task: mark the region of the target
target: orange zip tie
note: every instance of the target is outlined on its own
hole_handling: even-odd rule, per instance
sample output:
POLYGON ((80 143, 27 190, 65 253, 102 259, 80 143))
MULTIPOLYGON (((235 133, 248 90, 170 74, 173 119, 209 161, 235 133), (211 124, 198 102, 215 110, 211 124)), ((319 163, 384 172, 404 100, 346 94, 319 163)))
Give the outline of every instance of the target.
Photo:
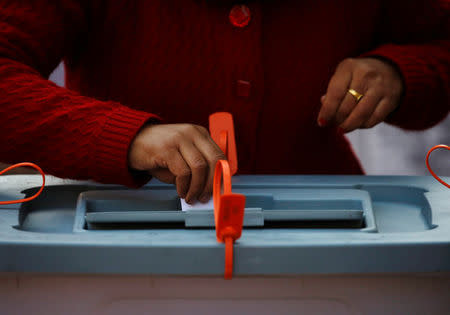
POLYGON ((0 201, 0 205, 4 205, 22 203, 30 201, 38 197, 42 192, 45 186, 45 174, 41 168, 35 164, 27 162, 22 162, 24 163, 19 163, 11 166, 1 171, 0 170, 0 175, 1 175, 13 169, 20 167, 31 167, 37 170, 42 176, 43 181, 42 185, 40 189, 37 193, 32 196, 27 198, 9 201, 0 201))
POLYGON ((236 194, 231 192, 231 173, 228 161, 224 160, 219 160, 216 165, 214 177, 213 195, 214 211, 216 233, 217 241, 225 243, 225 260, 224 279, 231 279, 233 271, 233 242, 241 237, 242 231, 245 203, 245 196, 241 194, 236 194), (222 178, 223 180, 223 194, 221 193, 222 189, 222 178))
POLYGON ((442 148, 440 149, 445 149, 450 151, 450 146, 449 146, 441 144, 433 147, 428 151, 426 158, 426 165, 429 171, 434 178, 442 184, 448 188, 450 188, 450 184, 447 183, 440 178, 431 168, 429 164, 429 157, 432 152, 437 149, 442 148))

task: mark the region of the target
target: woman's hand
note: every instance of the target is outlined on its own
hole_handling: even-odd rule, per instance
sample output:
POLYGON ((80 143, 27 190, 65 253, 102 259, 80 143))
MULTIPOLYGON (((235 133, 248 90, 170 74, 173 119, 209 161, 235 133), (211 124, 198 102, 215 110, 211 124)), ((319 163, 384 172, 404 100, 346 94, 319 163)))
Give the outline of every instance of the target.
POLYGON ((223 153, 210 136, 208 132, 204 127, 187 124, 157 124, 144 127, 138 134, 131 145, 129 155, 129 167, 136 170, 147 171, 153 176, 164 182, 176 184, 177 192, 181 198, 185 198, 188 203, 192 203, 198 200, 202 202, 208 201, 212 193, 212 188, 215 165, 219 159, 226 159, 223 153))
POLYGON ((322 106, 318 118, 318 122, 319 126, 325 126, 329 124, 335 124, 342 132, 349 132, 359 128, 370 128, 385 120, 388 115, 398 106, 403 90, 403 84, 401 76, 395 67, 387 62, 373 58, 359 58, 357 59, 346 59, 339 64, 335 73, 330 80, 326 94, 321 99, 322 106), (357 98, 348 92, 350 88, 363 95, 358 103, 357 98))

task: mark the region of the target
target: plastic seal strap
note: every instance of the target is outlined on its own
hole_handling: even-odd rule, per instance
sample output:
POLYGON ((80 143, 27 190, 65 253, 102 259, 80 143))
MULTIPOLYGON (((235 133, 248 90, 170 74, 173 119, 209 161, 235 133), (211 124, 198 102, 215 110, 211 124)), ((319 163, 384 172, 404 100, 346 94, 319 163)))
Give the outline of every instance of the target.
POLYGON ((442 144, 432 147, 428 152, 426 158, 426 165, 429 171, 434 178, 442 184, 448 188, 450 188, 450 184, 447 183, 440 178, 432 169, 429 164, 429 159, 430 155, 434 150, 439 149, 445 149, 450 151, 450 146, 442 144))
POLYGON ((217 241, 225 243, 225 262, 224 279, 231 279, 233 271, 233 243, 241 236, 242 232, 245 203, 245 195, 232 193, 231 188, 231 173, 229 163, 225 160, 219 160, 216 165, 214 177, 213 196, 215 225, 217 241), (223 194, 222 191, 222 179, 223 181, 223 194))
POLYGON ((31 167, 37 170, 41 174, 43 181, 42 185, 40 189, 37 193, 32 196, 27 198, 9 201, 0 201, 0 205, 4 205, 22 203, 30 201, 38 197, 42 192, 45 186, 45 174, 41 168, 35 164, 34 163, 26 162, 22 162, 24 163, 19 163, 8 167, 0 172, 0 176, 1 175, 13 169, 21 167, 31 167))
POLYGON ((231 175, 233 175, 237 172, 238 166, 236 146, 233 118, 231 114, 226 112, 218 112, 209 116, 209 125, 210 133, 212 138, 223 152, 225 154, 228 161, 231 172, 231 175))

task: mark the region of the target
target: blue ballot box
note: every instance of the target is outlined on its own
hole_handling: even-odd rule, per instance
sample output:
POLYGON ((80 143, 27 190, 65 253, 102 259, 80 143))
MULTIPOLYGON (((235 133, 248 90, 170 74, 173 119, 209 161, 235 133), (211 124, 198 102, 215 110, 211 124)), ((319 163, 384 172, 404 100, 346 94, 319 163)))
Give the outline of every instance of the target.
MULTIPOLYGON (((450 314, 450 191, 430 177, 348 176, 238 176, 233 178, 233 191, 246 196, 243 236, 234 244, 234 278, 230 281, 223 280, 224 258, 223 244, 216 242, 213 209, 181 211, 180 201, 173 186, 154 181, 137 191, 116 186, 48 178, 48 184, 43 194, 31 202, 19 205, 0 206, 0 314, 168 314, 179 312, 186 314, 332 314, 450 314)), ((40 184, 40 176, 17 175, 0 177, 0 200, 9 200, 34 194, 40 184)))

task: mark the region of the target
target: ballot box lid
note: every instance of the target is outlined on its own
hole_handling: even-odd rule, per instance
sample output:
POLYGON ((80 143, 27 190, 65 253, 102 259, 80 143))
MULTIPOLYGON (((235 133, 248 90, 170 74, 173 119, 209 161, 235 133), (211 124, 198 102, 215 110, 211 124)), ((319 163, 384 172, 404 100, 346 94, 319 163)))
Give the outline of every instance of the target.
MULTIPOLYGON (((249 175, 233 177, 233 192, 245 194, 246 202, 242 236, 234 244, 234 275, 273 275, 308 274, 434 272, 450 271, 450 191, 430 177, 406 176, 267 176, 249 175)), ((140 189, 134 190, 119 186, 57 179, 49 176, 44 193, 32 202, 16 205, 0 206, 0 271, 60 273, 189 275, 221 275, 224 267, 224 245, 217 242, 214 229, 214 214, 212 209, 182 211, 179 199, 173 186, 153 181, 140 189)), ((40 177, 33 175, 0 176, 0 200, 9 200, 33 194, 40 185, 40 177)))

